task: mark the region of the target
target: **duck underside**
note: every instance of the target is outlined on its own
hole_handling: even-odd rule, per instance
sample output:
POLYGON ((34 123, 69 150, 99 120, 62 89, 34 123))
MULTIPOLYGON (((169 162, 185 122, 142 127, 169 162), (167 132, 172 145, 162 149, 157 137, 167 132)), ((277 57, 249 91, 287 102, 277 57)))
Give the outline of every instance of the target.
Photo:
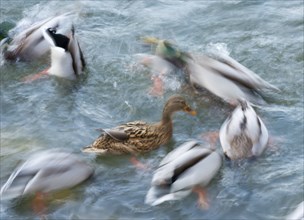
POLYGON ((242 135, 235 136, 230 143, 231 147, 230 151, 225 153, 229 154, 227 156, 231 159, 238 159, 242 158, 251 157, 252 155, 252 148, 253 144, 251 139, 246 135, 244 134, 240 134, 242 135))

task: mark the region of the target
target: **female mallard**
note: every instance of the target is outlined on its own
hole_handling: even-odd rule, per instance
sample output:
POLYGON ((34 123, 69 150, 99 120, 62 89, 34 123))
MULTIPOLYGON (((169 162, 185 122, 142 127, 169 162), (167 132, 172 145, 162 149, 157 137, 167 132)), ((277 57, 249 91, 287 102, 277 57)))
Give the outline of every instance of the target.
POLYGON ((93 169, 83 161, 75 155, 65 152, 54 150, 50 150, 37 153, 32 156, 14 171, 1 189, 0 194, 2 198, 10 199, 35 193, 45 193, 73 187, 82 182, 92 175, 93 169))
POLYGON ((268 132, 262 120, 257 115, 253 108, 249 104, 247 101, 239 101, 239 104, 232 113, 225 121, 221 127, 220 132, 220 141, 225 155, 232 160, 245 158, 253 156, 257 156, 261 155, 266 148, 268 141, 268 132))
MULTIPOLYGON (((219 153, 208 148, 203 147, 196 141, 190 141, 185 143, 168 154, 161 162, 152 179, 152 186, 146 196, 145 203, 152 205, 157 205, 170 200, 177 200, 189 195, 193 191, 198 192, 199 187, 206 187, 218 172, 222 164, 222 158, 219 153)), ((205 199, 203 193, 199 193, 199 205, 206 209, 208 205, 205 199)))
POLYGON ((143 41, 147 43, 156 44, 156 55, 166 60, 175 65, 175 66, 184 70, 189 78, 190 83, 205 88, 215 95, 232 104, 237 104, 237 99, 244 99, 256 102, 256 97, 249 91, 254 91, 258 93, 264 89, 271 89, 278 90, 278 89, 261 78, 256 74, 229 56, 222 54, 218 55, 217 59, 214 59, 205 55, 195 56, 180 50, 174 45, 168 41, 146 36, 143 41))
POLYGON ((84 152, 91 152, 103 154, 122 154, 127 153, 134 154, 147 152, 157 148, 161 145, 168 143, 172 136, 173 128, 172 118, 171 117, 174 112, 179 111, 183 111, 193 115, 197 113, 190 108, 183 97, 177 95, 169 98, 164 107, 161 121, 156 123, 150 124, 140 121, 129 122, 121 125, 112 129, 103 129, 102 135, 90 145, 83 149, 84 152))

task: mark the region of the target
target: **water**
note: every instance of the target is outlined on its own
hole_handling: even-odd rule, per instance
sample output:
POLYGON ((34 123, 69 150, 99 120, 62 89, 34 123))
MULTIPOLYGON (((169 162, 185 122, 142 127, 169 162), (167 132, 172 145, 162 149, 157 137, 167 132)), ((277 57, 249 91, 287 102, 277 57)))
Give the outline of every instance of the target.
MULTIPOLYGON (((49 77, 30 83, 24 83, 21 79, 30 74, 39 72, 48 66, 48 58, 32 63, 12 63, 1 61, 1 162, 0 185, 4 183, 17 164, 33 152, 44 149, 55 148, 67 149, 85 158, 96 170, 94 178, 75 188, 60 198, 55 198, 51 203, 46 216, 50 219, 244 219, 281 219, 304 199, 303 182, 304 153, 303 126, 303 1, 297 1, 162 1, 134 1, 128 0, 112 1, 1 1, 0 5, 1 21, 25 26, 33 21, 68 11, 74 11, 79 18, 75 21, 76 33, 87 61, 86 76, 75 82, 49 77), (174 138, 168 145, 138 158, 154 170, 162 158, 172 149, 187 140, 198 137, 205 132, 218 130, 231 110, 227 106, 195 93, 190 90, 185 90, 178 76, 174 75, 168 76, 164 97, 154 97, 148 94, 151 84, 149 71, 138 64, 134 55, 138 53, 151 53, 151 48, 144 47, 139 41, 139 37, 149 35, 173 40, 185 50, 207 54, 215 50, 228 53, 234 58, 257 73, 263 78, 281 89, 280 93, 266 93, 267 105, 257 109, 275 142, 275 147, 270 148, 257 161, 244 161, 238 164, 225 162, 219 174, 207 188, 211 208, 205 212, 196 207, 196 195, 191 195, 181 201, 165 203, 154 208, 144 204, 145 195, 149 187, 153 172, 136 170, 130 163, 128 156, 97 157, 81 153, 80 149, 93 141, 99 134, 96 128, 109 128, 123 122, 140 119, 151 122, 159 120, 164 102, 172 94, 183 94, 191 105, 198 111, 198 117, 192 117, 179 112, 174 118, 174 138)), ((30 209, 30 201, 23 199, 1 203, 1 219, 30 219, 37 218, 30 209)))

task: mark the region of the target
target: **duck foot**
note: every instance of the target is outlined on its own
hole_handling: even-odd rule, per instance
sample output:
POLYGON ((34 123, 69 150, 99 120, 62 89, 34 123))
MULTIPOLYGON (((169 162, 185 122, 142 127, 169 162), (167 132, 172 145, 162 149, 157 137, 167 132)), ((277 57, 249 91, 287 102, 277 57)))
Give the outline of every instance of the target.
POLYGON ((141 163, 137 158, 133 156, 133 157, 130 158, 130 162, 137 168, 143 170, 149 170, 149 167, 145 164, 141 163))
POLYGON ((154 96, 162 96, 164 92, 163 86, 163 82, 161 78, 162 77, 156 76, 152 76, 151 79, 153 82, 153 86, 150 90, 150 94, 154 96))
POLYGON ((37 192, 34 199, 33 200, 32 204, 32 208, 35 214, 37 214, 42 220, 46 219, 46 215, 45 214, 46 210, 45 199, 45 195, 43 193, 39 192, 37 192))
POLYGON ((192 190, 193 192, 198 194, 198 199, 197 203, 199 208, 206 210, 209 209, 209 204, 207 200, 206 192, 203 188, 199 186, 195 186, 192 190))
POLYGON ((201 134, 201 137, 205 140, 210 144, 210 148, 213 150, 217 149, 216 148, 216 143, 219 137, 219 132, 217 131, 213 131, 209 132, 201 134))
POLYGON ((32 74, 23 78, 23 80, 25 83, 29 83, 34 81, 46 75, 48 75, 48 72, 49 68, 46 69, 36 74, 32 74))
POLYGON ((268 140, 267 147, 269 149, 274 152, 278 151, 279 150, 280 142, 281 142, 285 141, 281 138, 280 137, 276 137, 270 136, 268 140))

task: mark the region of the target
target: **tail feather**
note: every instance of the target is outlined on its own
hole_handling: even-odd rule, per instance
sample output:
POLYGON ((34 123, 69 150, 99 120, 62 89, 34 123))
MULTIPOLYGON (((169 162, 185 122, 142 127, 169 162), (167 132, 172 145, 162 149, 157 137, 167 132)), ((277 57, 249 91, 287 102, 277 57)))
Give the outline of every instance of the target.
POLYGON ((107 152, 107 150, 105 149, 101 149, 97 148, 92 145, 89 145, 85 147, 82 149, 82 152, 89 153, 106 154, 107 152))

